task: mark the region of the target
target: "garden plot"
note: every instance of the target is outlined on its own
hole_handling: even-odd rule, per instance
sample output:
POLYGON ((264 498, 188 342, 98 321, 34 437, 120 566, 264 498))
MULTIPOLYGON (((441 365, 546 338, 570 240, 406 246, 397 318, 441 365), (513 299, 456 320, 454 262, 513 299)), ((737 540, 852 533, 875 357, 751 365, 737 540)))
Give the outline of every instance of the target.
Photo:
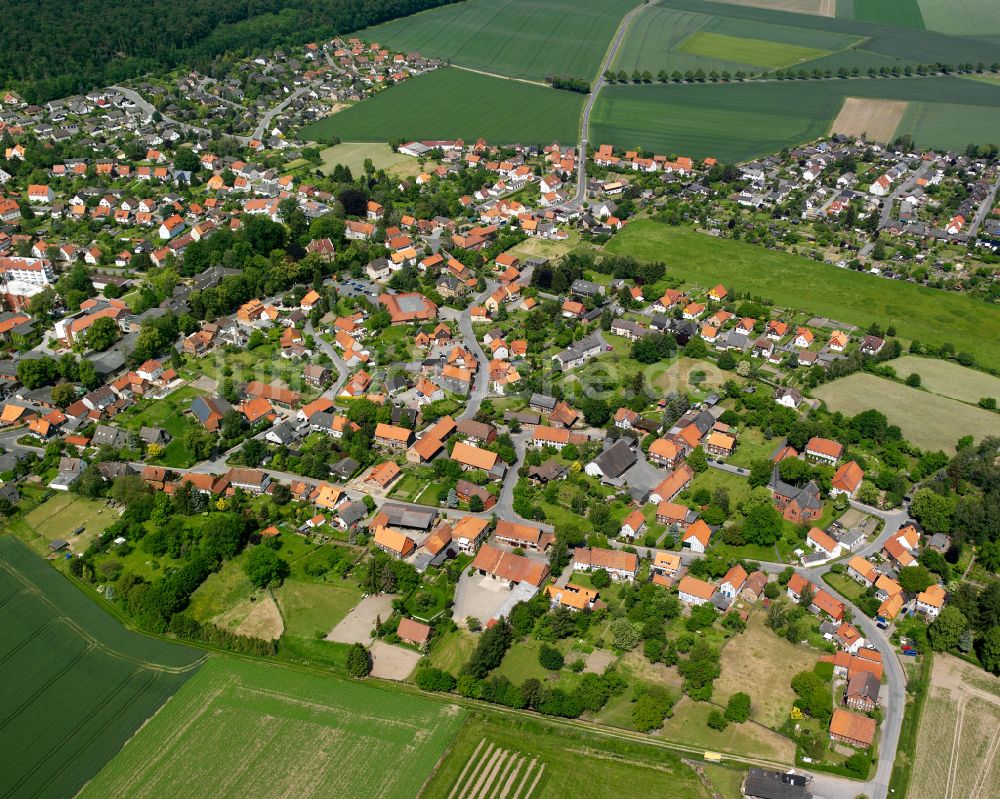
POLYGON ((464 799, 469 796, 479 799, 526 799, 532 794, 544 771, 545 765, 518 753, 502 749, 482 739, 464 767, 447 799, 464 799))

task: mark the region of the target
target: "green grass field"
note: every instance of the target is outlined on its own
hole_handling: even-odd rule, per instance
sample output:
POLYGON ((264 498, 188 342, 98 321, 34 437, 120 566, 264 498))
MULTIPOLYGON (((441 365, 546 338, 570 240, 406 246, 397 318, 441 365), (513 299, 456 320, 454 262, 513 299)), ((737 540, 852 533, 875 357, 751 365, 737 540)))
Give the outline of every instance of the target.
POLYGON ((591 116, 590 140, 625 147, 643 147, 665 154, 678 153, 696 157, 713 157, 729 161, 742 161, 825 135, 847 96, 909 101, 910 105, 895 133, 911 133, 920 146, 962 150, 970 142, 986 143, 995 139, 1000 119, 1000 85, 951 77, 900 80, 844 80, 670 85, 616 85, 603 88, 591 116), (958 111, 965 123, 955 127, 953 121, 958 111))
POLYGON ((117 512, 106 505, 104 501, 87 499, 71 493, 58 492, 50 498, 26 514, 23 520, 37 535, 37 547, 35 541, 28 541, 39 551, 46 555, 48 543, 56 539, 67 540, 73 552, 82 553, 94 539, 117 519, 117 512), (71 534, 80 527, 85 528, 78 535, 71 534))
POLYGON ((550 143, 554 140, 567 141, 575 140, 584 95, 486 76, 452 68, 444 68, 406 82, 302 129, 298 134, 305 140, 328 141, 335 135, 344 141, 387 141, 394 138, 430 139, 459 138, 474 141, 481 136, 491 143, 550 143))
POLYGON ((875 321, 884 326, 894 324, 900 336, 938 345, 951 341, 958 351, 970 351, 985 367, 1000 368, 1000 352, 993 343, 1000 339, 1000 308, 958 294, 885 279, 841 269, 787 253, 767 250, 750 244, 707 236, 686 228, 672 227, 650 221, 639 221, 627 226, 605 246, 610 253, 636 256, 643 260, 664 260, 669 272, 690 284, 707 288, 721 281, 731 288, 771 298, 777 304, 864 327, 875 321))
POLYGON ((956 442, 963 436, 972 434, 978 441, 987 436, 1000 436, 1000 415, 972 406, 869 374, 860 372, 824 385, 813 391, 814 395, 826 402, 830 409, 850 415, 872 408, 884 413, 891 424, 899 425, 904 436, 913 443, 923 448, 954 453, 956 442))
POLYGON ((321 153, 323 164, 322 170, 329 174, 337 164, 347 166, 355 177, 364 174, 364 163, 366 159, 371 160, 376 170, 383 169, 388 173, 402 177, 414 177, 421 171, 417 158, 394 152, 386 142, 346 142, 324 149, 321 153))
POLYGON ((0 737, 4 766, 0 771, 0 794, 7 796, 71 797, 113 757, 138 728, 187 680, 202 658, 201 652, 131 633, 11 535, 0 537, 0 601, 4 634, 0 649, 0 737))
MULTIPOLYGON (((690 768, 669 752, 646 744, 592 735, 564 724, 496 716, 476 713, 470 716, 459 732, 448 754, 421 795, 422 799, 442 799, 476 795, 468 784, 469 776, 489 747, 523 759, 522 773, 529 763, 535 761, 534 775, 542 765, 541 775, 533 791, 523 785, 506 795, 511 799, 564 799, 569 796, 585 796, 591 799, 616 799, 623 796, 656 796, 665 799, 701 799, 709 794, 690 768), (451 793, 455 787, 466 787, 461 792, 451 793)), ((489 792, 488 797, 498 796, 500 792, 489 792)))
POLYGON ((406 52, 417 51, 424 55, 450 60, 454 64, 505 76, 538 80, 557 75, 593 79, 622 17, 637 4, 634 0, 578 0, 469 0, 402 18, 359 32, 358 37, 406 52))
POLYGON ((759 39, 741 37, 698 30, 677 47, 680 52, 712 58, 723 58, 745 64, 772 69, 780 69, 831 54, 827 51, 759 39))
POLYGON ((918 0, 853 0, 855 19, 918 29, 924 29, 925 25, 921 12, 921 6, 918 0))
POLYGON ((977 403, 980 398, 989 397, 1000 399, 1000 378, 944 360, 914 356, 905 356, 895 360, 891 364, 901 379, 915 372, 921 376, 923 388, 933 393, 971 403, 977 403))
POLYGON ((992 0, 918 0, 921 15, 926 29, 948 34, 962 36, 980 36, 1000 34, 1000 5, 992 0))
POLYGON ((220 658, 211 660, 86 788, 82 797, 149 797, 205 795, 208 784, 213 797, 280 796, 311 797, 336 796, 372 796, 403 799, 415 797, 456 732, 464 713, 457 707, 370 685, 315 676, 275 666, 220 658))

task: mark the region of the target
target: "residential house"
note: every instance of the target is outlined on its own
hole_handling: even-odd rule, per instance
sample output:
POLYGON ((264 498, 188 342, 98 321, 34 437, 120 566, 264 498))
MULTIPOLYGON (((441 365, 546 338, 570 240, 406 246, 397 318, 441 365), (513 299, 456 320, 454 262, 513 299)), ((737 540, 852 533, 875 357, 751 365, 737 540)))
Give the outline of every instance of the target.
POLYGON ((716 589, 712 584, 691 576, 685 576, 680 581, 678 588, 678 598, 682 603, 690 605, 702 605, 711 601, 716 589))
POLYGON ((638 573, 639 565, 638 555, 615 549, 591 548, 575 548, 573 556, 573 569, 579 571, 592 571, 603 568, 614 580, 624 580, 633 581, 638 573))

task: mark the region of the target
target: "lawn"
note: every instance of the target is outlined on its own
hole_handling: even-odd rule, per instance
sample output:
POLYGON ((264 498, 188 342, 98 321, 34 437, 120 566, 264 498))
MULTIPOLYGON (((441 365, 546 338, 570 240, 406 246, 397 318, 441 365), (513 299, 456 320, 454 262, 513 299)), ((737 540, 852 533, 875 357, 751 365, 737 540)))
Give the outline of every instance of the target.
POLYGON ((382 170, 399 177, 413 177, 420 173, 420 166, 417 159, 394 151, 386 142, 345 142, 325 149, 320 153, 323 163, 323 172, 329 174, 335 165, 340 164, 349 168, 355 177, 364 175, 364 160, 371 160, 375 169, 382 170))
POLYGON ((82 797, 147 797, 203 795, 209 783, 213 797, 278 796, 314 797, 369 795, 397 799, 415 797, 453 738, 464 715, 460 708, 376 686, 310 675, 273 665, 220 658, 211 660, 177 695, 84 790, 82 797), (392 766, 405 759, 405 769, 392 766))
POLYGON ((823 580, 834 590, 849 601, 854 602, 862 596, 865 592, 864 587, 856 581, 845 574, 839 574, 832 572, 828 572, 823 575, 823 580))
POLYGON ((360 600, 362 593, 353 581, 349 580, 332 583, 310 582, 288 579, 274 592, 285 626, 285 635, 306 638, 316 638, 318 633, 326 634, 336 626, 360 600))
POLYGON ((605 246, 608 252, 651 261, 666 261, 669 274, 680 278, 687 284, 706 288, 722 281, 732 293, 733 289, 768 297, 778 305, 827 317, 866 328, 873 320, 883 326, 894 325, 901 337, 938 345, 950 341, 958 351, 970 351, 982 365, 1000 369, 1000 350, 992 343, 1000 339, 1000 308, 969 297, 838 268, 789 253, 774 251, 742 242, 712 237, 687 228, 669 226, 651 221, 637 221, 626 227, 605 246))
MULTIPOLYGON (((522 772, 534 761, 533 774, 540 769, 541 777, 531 790, 522 785, 514 792, 506 795, 514 799, 564 799, 568 796, 583 796, 604 799, 626 796, 656 796, 665 799, 707 799, 708 794, 695 773, 676 756, 664 749, 638 742, 602 736, 596 732, 577 730, 563 723, 472 713, 457 735, 449 752, 421 795, 422 799, 448 799, 457 796, 476 796, 467 783, 490 746, 522 761, 522 772)), ((502 794, 495 790, 486 794, 492 798, 502 794)))
POLYGON ((741 724, 729 724, 721 733, 706 726, 708 714, 719 707, 714 703, 695 702, 685 695, 673 709, 673 715, 667 719, 661 733, 664 738, 713 751, 764 759, 789 764, 794 763, 795 746, 793 742, 752 721, 741 724))
POLYGON ((434 641, 429 657, 432 666, 445 670, 453 674, 459 674, 462 667, 468 660, 476 646, 477 637, 461 628, 458 628, 445 634, 434 641))
POLYGON ((404 82, 336 114, 301 129, 298 136, 306 140, 329 141, 335 136, 344 141, 365 142, 395 139, 437 139, 460 138, 471 141, 481 137, 492 143, 546 143, 575 140, 583 98, 581 94, 492 77, 452 68, 445 68, 404 82))
POLYGON ((731 505, 735 507, 750 495, 751 488, 746 478, 732 473, 709 467, 706 471, 696 476, 687 490, 691 494, 703 488, 712 493, 719 488, 724 488, 728 491, 731 505))
POLYGON ((192 400, 198 396, 204 396, 206 392, 189 385, 180 388, 161 400, 141 401, 124 412, 118 417, 122 425, 134 431, 139 431, 142 426, 161 427, 171 435, 172 439, 164 448, 159 457, 153 461, 169 467, 185 468, 193 465, 197 460, 184 443, 184 432, 194 421, 188 413, 192 400))
POLYGON ((594 77, 622 17, 637 4, 631 0, 543 0, 469 0, 405 17, 358 32, 358 37, 366 41, 374 41, 398 50, 441 58, 453 64, 510 77, 538 80, 557 75, 590 79, 594 77))
POLYGON ((88 499, 68 492, 57 492, 53 496, 27 514, 24 519, 28 526, 43 538, 47 547, 48 542, 57 539, 67 540, 73 552, 82 553, 90 543, 117 519, 118 513, 107 505, 105 501, 88 499), (80 527, 84 529, 77 535, 71 534, 80 527))
MULTIPOLYGON (((516 643, 509 649, 500 666, 495 669, 491 676, 502 676, 507 678, 514 684, 521 684, 525 679, 534 678, 542 681, 551 680, 564 674, 569 675, 569 671, 557 672, 552 672, 541 666, 538 660, 538 655, 542 642, 537 639, 530 637, 516 643)), ((562 651, 565 656, 572 642, 569 638, 551 645, 562 651)))
POLYGON ((739 432, 737 439, 737 445, 733 455, 726 459, 726 463, 736 466, 747 468, 755 461, 769 459, 779 443, 779 439, 766 439, 761 431, 756 428, 749 428, 739 432))
POLYGON ((781 69, 830 54, 828 51, 794 45, 698 30, 677 47, 680 52, 712 58, 718 58, 770 69, 781 69))
POLYGON ((990 435, 1000 435, 1000 415, 983 409, 867 373, 857 373, 821 386, 812 393, 826 403, 830 409, 850 415, 872 408, 884 413, 891 424, 899 425, 905 437, 921 448, 954 452, 958 438, 971 434, 978 440, 990 435))
MULTIPOLYGON (((627 148, 640 147, 668 155, 678 153, 696 158, 715 157, 725 161, 743 161, 825 135, 847 96, 906 101, 911 103, 895 133, 912 133, 919 146, 962 150, 969 141, 985 143, 995 137, 1000 86, 953 77, 930 77, 901 80, 830 80, 634 85, 613 85, 603 89, 594 107, 589 140, 627 148), (949 110, 943 103, 964 108, 963 126, 949 125, 949 110)), ((809 63, 816 66, 839 56, 835 55, 809 63)), ((995 60, 995 52, 986 57, 986 64, 995 60)))
POLYGON ((790 643, 770 630, 765 623, 765 612, 759 609, 751 614, 745 633, 731 638, 722 650, 721 660, 722 672, 715 685, 713 701, 724 705, 733 693, 743 691, 751 695, 751 719, 771 729, 778 729, 787 717, 796 696, 789 684, 795 674, 812 669, 820 653, 803 645, 790 643))
POLYGON ((0 773, 0 795, 71 797, 113 757, 132 735, 197 670, 202 652, 132 633, 12 536, 0 536, 0 602, 3 606, 4 634, 0 650, 0 704, 5 710, 0 732, 5 764, 0 773))

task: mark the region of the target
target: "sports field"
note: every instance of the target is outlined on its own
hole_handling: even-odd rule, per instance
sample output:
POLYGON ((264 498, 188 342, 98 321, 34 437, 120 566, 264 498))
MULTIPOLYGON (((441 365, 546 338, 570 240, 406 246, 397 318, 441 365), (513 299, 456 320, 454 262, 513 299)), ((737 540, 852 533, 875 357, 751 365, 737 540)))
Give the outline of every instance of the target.
POLYGON ((589 735, 568 725, 537 720, 523 720, 476 713, 469 716, 436 773, 421 795, 422 799, 453 799, 478 796, 503 796, 503 791, 494 790, 501 773, 506 775, 504 784, 518 763, 521 769, 506 796, 514 799, 561 799, 572 796, 584 796, 594 799, 615 799, 622 796, 656 796, 665 799, 701 799, 709 794, 691 769, 670 753, 642 743, 589 735), (523 785, 525 773, 531 777, 529 786, 523 785))
POLYGON ((936 344, 951 342, 957 351, 968 350, 984 365, 1000 369, 1000 352, 994 343, 1000 339, 1000 308, 969 297, 841 269, 800 256, 769 250, 742 242, 712 237, 687 228, 673 227, 651 221, 638 221, 627 226, 606 245, 606 251, 651 261, 664 260, 670 273, 688 283, 707 288, 721 281, 729 288, 769 297, 780 306, 800 309, 866 328, 874 320, 885 326, 893 324, 902 338, 936 344))
POLYGON ((447 59, 453 64, 507 76, 538 80, 557 75, 592 79, 623 16, 638 4, 637 0, 470 0, 444 6, 363 30, 356 36, 405 52, 417 51, 424 55, 447 59))
POLYGON ((0 607, 4 633, 0 642, 0 742, 4 765, 0 770, 0 796, 71 797, 115 755, 136 730, 186 681, 200 663, 202 652, 131 633, 16 539, 5 535, 0 538, 0 607))
POLYGON ((912 373, 921 375, 921 387, 936 394, 976 404, 980 398, 989 397, 996 398, 1000 403, 1000 378, 970 368, 964 367, 957 363, 934 358, 907 355, 892 361, 891 365, 902 379, 912 373))
POLYGON ((978 442, 987 436, 1000 436, 1000 415, 992 412, 867 373, 859 372, 823 385, 813 391, 814 396, 826 402, 830 409, 851 415, 873 408, 885 414, 891 424, 899 425, 905 438, 922 448, 953 453, 959 437, 972 434, 978 442))
POLYGON ((826 134, 847 96, 908 102, 895 134, 911 133, 919 146, 962 150, 969 142, 986 143, 995 140, 1000 118, 1000 85, 946 77, 895 80, 760 82, 743 84, 629 85, 608 86, 600 93, 591 117, 590 140, 610 143, 623 147, 642 147, 666 154, 676 153, 697 157, 714 157, 729 161, 741 161, 779 150, 782 146, 798 144, 826 134), (953 125, 959 105, 964 125, 953 125))
POLYGON ((462 138, 473 142, 481 136, 491 143, 549 144, 553 141, 575 141, 583 99, 581 94, 486 76, 453 68, 444 68, 397 85, 349 108, 301 129, 298 135, 305 140, 329 141, 335 136, 350 142, 388 141, 395 138, 412 139, 462 138))
POLYGON ((687 38, 678 48, 681 52, 713 58, 719 58, 770 69, 779 69, 830 54, 827 51, 758 39, 727 35, 704 31, 699 31, 687 38))
POLYGON ((455 706, 356 682, 319 677, 276 666, 224 658, 212 659, 87 787, 82 797, 133 797, 198 796, 229 797, 278 796, 301 797, 369 797, 409 799, 417 795, 461 723, 464 712, 455 706))

